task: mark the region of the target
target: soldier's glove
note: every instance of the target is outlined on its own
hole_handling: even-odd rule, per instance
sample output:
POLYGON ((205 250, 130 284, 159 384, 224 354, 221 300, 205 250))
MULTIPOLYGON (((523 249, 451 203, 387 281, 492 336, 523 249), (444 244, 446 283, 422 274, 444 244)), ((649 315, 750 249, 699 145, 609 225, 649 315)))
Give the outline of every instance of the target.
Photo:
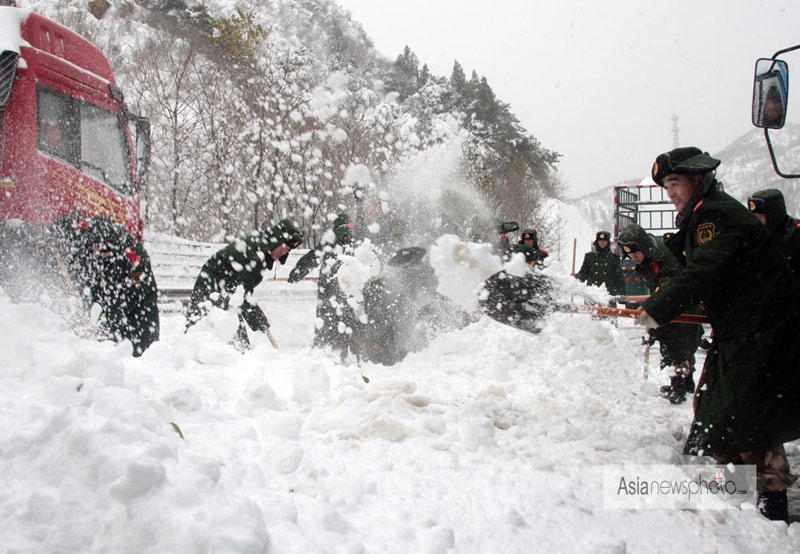
POLYGON ((643 326, 649 329, 654 329, 659 327, 658 323, 645 311, 642 311, 640 315, 635 319, 635 324, 643 326))

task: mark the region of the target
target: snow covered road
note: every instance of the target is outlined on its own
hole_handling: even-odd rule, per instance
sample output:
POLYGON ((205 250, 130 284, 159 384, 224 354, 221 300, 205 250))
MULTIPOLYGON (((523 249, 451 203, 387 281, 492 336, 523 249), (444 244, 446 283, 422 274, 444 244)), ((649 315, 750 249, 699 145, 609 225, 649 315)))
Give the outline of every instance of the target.
MULTIPOLYGON (((768 522, 749 506, 741 510, 612 510, 602 507, 602 473, 609 464, 685 464, 680 452, 691 417, 689 405, 673 406, 656 395, 662 380, 641 378, 641 346, 626 336, 625 328, 584 316, 556 314, 535 337, 484 319, 462 330, 441 335, 396 366, 343 364, 327 352, 311 348, 314 299, 290 296, 264 305, 281 348, 276 352, 264 337, 256 337, 254 350, 241 356, 228 344, 233 319, 219 313, 184 336, 180 316, 164 317, 162 339, 137 360, 127 356, 127 347, 83 340, 62 329, 62 321, 35 305, 14 305, 0 294, 4 357, 0 369, 0 535, 7 552, 651 552, 656 551, 785 552, 799 549, 798 526, 768 522)), ((798 444, 786 448, 796 456, 798 444)))

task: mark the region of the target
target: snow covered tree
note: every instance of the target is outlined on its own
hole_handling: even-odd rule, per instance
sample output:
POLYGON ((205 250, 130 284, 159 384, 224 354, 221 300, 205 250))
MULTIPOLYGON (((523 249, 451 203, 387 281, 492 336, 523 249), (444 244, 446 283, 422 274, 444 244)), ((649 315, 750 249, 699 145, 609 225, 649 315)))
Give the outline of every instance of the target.
POLYGON ((243 0, 234 5, 216 0, 193 5, 182 0, 138 0, 125 10, 112 10, 101 22, 87 16, 79 0, 60 0, 51 8, 106 50, 132 110, 150 119, 153 139, 150 179, 142 195, 146 227, 200 240, 224 240, 242 232, 264 227, 286 216, 296 221, 314 244, 329 225, 333 214, 353 210, 353 194, 341 187, 345 172, 353 163, 366 165, 379 186, 395 179, 402 165, 418 152, 444 142, 463 146, 460 174, 502 218, 511 210, 522 222, 534 212, 541 195, 557 194, 555 170, 559 155, 545 149, 520 124, 507 105, 497 98, 487 80, 473 71, 469 82, 457 60, 449 78, 434 76, 407 46, 394 62, 379 57, 360 25, 331 0, 243 0))

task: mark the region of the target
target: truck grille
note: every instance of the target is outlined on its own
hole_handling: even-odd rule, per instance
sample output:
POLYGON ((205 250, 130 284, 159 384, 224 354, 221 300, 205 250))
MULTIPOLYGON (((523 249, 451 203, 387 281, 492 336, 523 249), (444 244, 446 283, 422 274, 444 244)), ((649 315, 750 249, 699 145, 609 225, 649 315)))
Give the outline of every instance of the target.
POLYGON ((9 51, 3 51, 0 55, 0 107, 4 106, 8 100, 13 84, 16 71, 17 62, 19 55, 17 52, 9 51))

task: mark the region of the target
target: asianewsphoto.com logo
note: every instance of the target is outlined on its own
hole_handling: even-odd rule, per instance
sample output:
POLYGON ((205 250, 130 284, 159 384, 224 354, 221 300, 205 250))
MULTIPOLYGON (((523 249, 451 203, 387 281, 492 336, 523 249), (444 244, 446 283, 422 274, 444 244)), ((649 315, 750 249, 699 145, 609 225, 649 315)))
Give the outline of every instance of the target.
POLYGON ((605 466, 603 480, 603 503, 605 508, 614 509, 716 509, 739 508, 744 501, 756 505, 756 466, 734 465, 720 466, 700 465, 636 465, 632 466, 605 466))

